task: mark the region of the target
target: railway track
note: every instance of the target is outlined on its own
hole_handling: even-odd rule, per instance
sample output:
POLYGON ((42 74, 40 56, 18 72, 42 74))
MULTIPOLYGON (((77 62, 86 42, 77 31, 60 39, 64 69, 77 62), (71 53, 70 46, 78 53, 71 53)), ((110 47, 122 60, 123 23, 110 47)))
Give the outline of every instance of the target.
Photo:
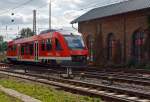
POLYGON ((68 79, 64 79, 56 77, 42 75, 36 74, 23 73, 10 71, 2 70, 0 70, 0 74, 3 74, 8 75, 14 77, 20 78, 37 82, 47 84, 56 86, 71 90, 78 92, 85 93, 89 95, 90 95, 94 96, 99 97, 99 96, 110 101, 111 102, 150 102, 150 93, 146 92, 141 92, 134 90, 125 89, 117 87, 108 86, 96 84, 92 84, 80 81, 68 79))
MULTIPOLYGON (((140 76, 135 74, 119 72, 111 72, 97 71, 99 72, 95 71, 80 71, 76 70, 72 72, 73 76, 78 76, 86 78, 92 78, 104 80, 110 81, 111 83, 116 82, 122 83, 126 83, 138 85, 145 86, 150 86, 150 77, 144 77, 140 75, 140 76)), ((22 66, 18 65, 16 66, 17 65, 4 64, 0 64, 1 67, 1 65, 5 68, 7 68, 11 66, 15 66, 12 68, 12 70, 17 69, 21 69, 26 70, 23 72, 32 71, 40 72, 41 74, 46 72, 46 73, 50 74, 54 73, 59 74, 63 74, 65 73, 65 69, 52 68, 46 69, 48 68, 42 67, 43 66, 37 68, 37 66, 27 66, 27 67, 20 65, 22 66)))
POLYGON ((82 73, 81 77, 88 78, 94 78, 98 79, 107 80, 114 82, 118 82, 125 83, 135 84, 147 86, 150 86, 150 77, 146 77, 133 75, 126 73, 125 72, 123 76, 123 72, 122 74, 116 73, 118 72, 111 74, 113 73, 106 73, 108 72, 104 73, 103 72, 101 73, 96 73, 92 72, 94 73, 86 72, 75 72, 74 76, 75 75, 79 75, 79 73, 82 73))

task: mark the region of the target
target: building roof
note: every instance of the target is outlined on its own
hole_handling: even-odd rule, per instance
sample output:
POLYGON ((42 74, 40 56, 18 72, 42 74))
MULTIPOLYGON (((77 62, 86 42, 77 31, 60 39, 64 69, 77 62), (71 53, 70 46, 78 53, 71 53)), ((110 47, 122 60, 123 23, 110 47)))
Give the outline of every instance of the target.
POLYGON ((84 14, 78 18, 72 21, 71 24, 79 22, 91 20, 105 17, 116 15, 130 12, 144 9, 149 8, 150 8, 150 0, 128 0, 130 1, 126 1, 110 5, 97 8, 91 10, 84 14))

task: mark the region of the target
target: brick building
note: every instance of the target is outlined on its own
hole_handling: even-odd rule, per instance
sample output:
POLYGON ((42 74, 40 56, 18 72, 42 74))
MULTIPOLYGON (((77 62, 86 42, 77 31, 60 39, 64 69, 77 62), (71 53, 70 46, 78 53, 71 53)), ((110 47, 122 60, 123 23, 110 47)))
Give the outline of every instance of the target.
POLYGON ((94 60, 98 65, 105 64, 117 64, 138 63, 144 63, 149 61, 150 55, 150 35, 149 31, 150 23, 150 0, 128 0, 130 1, 126 1, 119 3, 106 6, 93 9, 71 22, 73 24, 78 22, 79 32, 83 33, 83 35, 86 40, 87 46, 89 47, 91 60, 94 60))

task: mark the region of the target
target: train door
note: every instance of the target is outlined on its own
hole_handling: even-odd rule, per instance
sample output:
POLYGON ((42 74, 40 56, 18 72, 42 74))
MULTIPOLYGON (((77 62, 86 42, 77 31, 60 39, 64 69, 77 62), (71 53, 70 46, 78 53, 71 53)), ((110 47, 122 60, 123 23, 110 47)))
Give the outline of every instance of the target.
POLYGON ((62 48, 60 40, 57 38, 55 38, 55 47, 56 55, 57 57, 61 57, 63 53, 63 48, 62 48))
POLYGON ((35 62, 38 62, 39 48, 38 45, 38 41, 35 41, 34 46, 34 58, 35 62))
POLYGON ((58 64, 62 63, 63 59, 64 61, 63 56, 63 49, 61 45, 60 39, 56 38, 54 38, 54 46, 56 59, 56 63, 58 64))
POLYGON ((17 55, 19 61, 21 57, 21 48, 19 43, 17 46, 17 55))

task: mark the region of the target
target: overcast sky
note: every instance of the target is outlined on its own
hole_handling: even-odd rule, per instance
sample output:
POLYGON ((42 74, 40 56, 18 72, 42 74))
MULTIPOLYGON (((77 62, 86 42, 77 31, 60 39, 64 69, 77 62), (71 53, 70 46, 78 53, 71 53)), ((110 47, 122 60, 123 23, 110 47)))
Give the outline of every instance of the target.
MULTIPOLYGON (((49 0, 31 0, 28 3, 25 2, 29 1, 29 0, 0 0, 0 35, 2 35, 6 38, 5 39, 9 40, 13 38, 17 35, 18 31, 24 27, 31 27, 32 29, 32 25, 33 13, 32 15, 33 9, 35 9, 37 10, 37 30, 40 31, 40 30, 48 28, 48 23, 49 11, 48 6, 49 0), (10 19, 14 19, 15 21, 13 24, 10 19), (6 26, 8 26, 8 29, 6 33, 6 30, 6 26), (14 13, 14 16, 11 15, 11 13, 14 13), (24 3, 26 3, 27 4, 22 4, 24 3)), ((74 19, 78 17, 89 10, 93 8, 94 8, 102 6, 107 5, 118 2, 122 1, 124 0, 51 0, 52 2, 52 27, 55 28, 62 28, 64 27, 71 28, 70 22, 74 19)))

